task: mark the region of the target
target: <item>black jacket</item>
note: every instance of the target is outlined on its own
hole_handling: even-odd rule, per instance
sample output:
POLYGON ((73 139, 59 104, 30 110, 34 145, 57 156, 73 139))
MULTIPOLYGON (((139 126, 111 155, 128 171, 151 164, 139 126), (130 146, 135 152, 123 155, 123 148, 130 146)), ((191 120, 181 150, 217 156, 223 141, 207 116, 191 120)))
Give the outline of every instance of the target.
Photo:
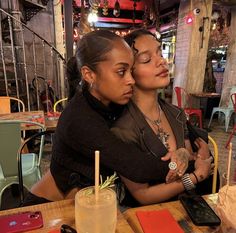
POLYGON ((151 180, 157 180, 160 176, 162 172, 159 168, 159 159, 148 153, 143 152, 132 144, 128 144, 117 138, 110 130, 111 125, 121 113, 122 106, 115 106, 112 108, 108 108, 92 96, 86 90, 82 93, 77 93, 72 99, 63 112, 59 120, 57 128, 54 136, 53 147, 53 154, 50 169, 52 174, 59 189, 65 193, 75 186, 85 187, 94 183, 94 150, 100 150, 100 171, 103 176, 110 175, 115 171, 134 182, 145 183, 151 180), (145 156, 145 164, 142 162, 145 156))
MULTIPOLYGON (((162 161, 161 157, 165 155, 168 151, 159 138, 155 134, 147 122, 139 108, 131 101, 125 109, 121 117, 116 122, 112 128, 112 132, 127 143, 132 142, 136 147, 141 149, 146 155, 150 155, 156 158, 159 164, 158 168, 159 174, 154 180, 150 179, 147 183, 151 185, 165 183, 166 176, 169 170, 168 165, 169 161, 162 161)), ((197 137, 203 138, 208 143, 208 137, 207 132, 201 129, 191 126, 187 120, 183 110, 171 104, 170 104, 159 98, 158 101, 170 124, 176 140, 177 148, 185 147, 185 140, 183 139, 189 138, 192 145, 194 147, 194 142, 197 137)), ((118 189, 118 198, 121 204, 132 207, 136 207, 140 205, 132 196, 126 188, 119 184, 118 189)), ((212 176, 202 182, 197 184, 195 192, 201 195, 211 193, 212 187, 212 176)), ((190 163, 186 172, 190 173, 194 171, 194 162, 193 160, 188 162, 190 163)), ((146 166, 146 157, 143 157, 143 167, 146 166)), ((175 200, 179 197, 175 196, 167 201, 175 200)), ((192 148, 197 152, 198 148, 192 148)), ((218 190, 219 184, 217 188, 218 190)))
MULTIPOLYGON (((156 181, 160 184, 164 182, 169 169, 168 165, 170 161, 162 161, 161 158, 169 152, 161 141, 156 135, 151 128, 144 117, 142 113, 136 105, 131 100, 130 102, 120 118, 119 118, 111 129, 114 134, 125 142, 128 143, 133 142, 134 146, 140 148, 146 155, 152 156, 156 158, 159 164, 158 169, 160 170, 159 177, 156 177, 155 180, 149 180, 148 184, 156 181)), ((188 132, 186 124, 186 118, 185 114, 183 110, 173 105, 168 103, 161 99, 159 99, 159 103, 169 122, 173 132, 176 139, 177 148, 185 147, 185 138, 188 138, 188 132)), ((143 166, 146 166, 146 157, 143 157, 143 166)))

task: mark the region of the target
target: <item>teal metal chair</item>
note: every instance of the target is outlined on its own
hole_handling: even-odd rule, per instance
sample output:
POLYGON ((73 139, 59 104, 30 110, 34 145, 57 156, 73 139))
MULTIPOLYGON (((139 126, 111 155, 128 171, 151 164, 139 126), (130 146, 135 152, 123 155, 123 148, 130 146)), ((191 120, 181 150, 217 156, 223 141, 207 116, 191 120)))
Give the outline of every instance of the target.
MULTIPOLYGON (((222 114, 224 116, 225 126, 225 130, 227 133, 229 125, 232 114, 233 116, 234 110, 233 104, 232 102, 229 97, 229 102, 227 106, 225 107, 221 107, 221 103, 220 102, 219 107, 214 107, 211 114, 210 120, 208 124, 208 127, 209 129, 214 115, 216 113, 218 113, 218 120, 222 114)), ((234 85, 231 89, 230 87, 230 92, 229 96, 230 98, 231 94, 235 93, 236 92, 236 88, 234 85)))
POLYGON ((20 195, 21 201, 23 201, 24 195, 24 187, 29 190, 37 181, 41 179, 40 163, 43 151, 45 130, 44 125, 36 122, 27 121, 9 120, 2 120, 0 123, 0 207, 1 205, 1 201, 4 190, 13 184, 19 184, 20 195), (38 154, 34 153, 30 153, 22 154, 22 150, 25 145, 31 140, 32 140, 38 136, 40 137, 40 143, 39 150, 38 154), (22 144, 22 132, 21 128, 22 124, 29 124, 37 126, 39 129, 37 133, 31 137, 23 140, 25 141, 22 144))

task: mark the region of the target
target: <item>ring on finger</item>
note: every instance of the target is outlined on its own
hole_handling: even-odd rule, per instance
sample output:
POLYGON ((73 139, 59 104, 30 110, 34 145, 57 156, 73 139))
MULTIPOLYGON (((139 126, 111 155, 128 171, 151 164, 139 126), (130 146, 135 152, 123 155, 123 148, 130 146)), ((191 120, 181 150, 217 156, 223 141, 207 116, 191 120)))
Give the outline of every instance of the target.
POLYGON ((176 170, 177 168, 177 163, 172 161, 172 162, 169 163, 168 166, 170 170, 176 170))
POLYGON ((179 170, 177 171, 177 175, 181 177, 183 174, 183 172, 179 170))

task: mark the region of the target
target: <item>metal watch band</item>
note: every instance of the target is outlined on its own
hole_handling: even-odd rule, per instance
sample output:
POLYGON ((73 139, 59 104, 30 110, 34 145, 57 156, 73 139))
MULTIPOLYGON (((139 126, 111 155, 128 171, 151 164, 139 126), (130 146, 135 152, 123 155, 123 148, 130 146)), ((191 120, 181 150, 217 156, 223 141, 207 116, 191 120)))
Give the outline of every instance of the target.
POLYGON ((191 190, 195 188, 195 186, 188 173, 186 173, 182 176, 181 180, 184 186, 185 190, 189 191, 190 190, 191 190))

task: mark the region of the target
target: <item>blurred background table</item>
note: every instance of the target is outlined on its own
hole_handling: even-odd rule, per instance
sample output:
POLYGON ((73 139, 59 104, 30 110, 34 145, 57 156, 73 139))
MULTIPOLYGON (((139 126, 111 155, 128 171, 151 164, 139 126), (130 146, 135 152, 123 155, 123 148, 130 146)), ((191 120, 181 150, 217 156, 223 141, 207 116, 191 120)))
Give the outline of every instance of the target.
MULTIPOLYGON (((59 116, 58 114, 54 116, 49 116, 45 115, 43 111, 28 111, 26 112, 17 112, 4 114, 0 114, 0 120, 15 120, 32 121, 40 123, 46 126, 46 130, 52 130, 52 132, 56 128, 59 116)), ((29 125, 23 125, 22 128, 22 130, 33 130, 37 129, 37 127, 29 125)))
POLYGON ((211 93, 202 92, 198 93, 190 93, 190 94, 193 98, 194 99, 193 104, 197 106, 197 107, 202 109, 203 111, 203 118, 210 118, 213 107, 217 107, 219 104, 221 96, 219 93, 211 93))

